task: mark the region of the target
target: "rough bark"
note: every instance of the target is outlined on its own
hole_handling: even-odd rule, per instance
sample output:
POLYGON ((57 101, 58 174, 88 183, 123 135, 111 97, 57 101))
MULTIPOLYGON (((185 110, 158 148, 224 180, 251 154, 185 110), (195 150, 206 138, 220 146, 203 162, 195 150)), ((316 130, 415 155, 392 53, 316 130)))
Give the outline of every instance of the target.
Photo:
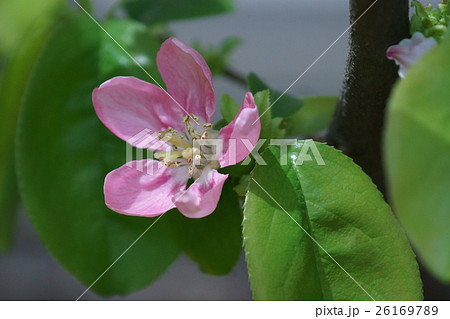
MULTIPOLYGON (((397 68, 393 62, 386 59, 385 54, 387 48, 392 45, 409 36, 409 0, 378 0, 353 26, 350 31, 350 47, 342 90, 334 117, 327 135, 327 142, 340 149, 354 160, 368 174, 384 194, 385 188, 381 151, 381 142, 386 102, 397 76, 397 68)), ((350 23, 354 23, 375 0, 350 0, 350 23)))

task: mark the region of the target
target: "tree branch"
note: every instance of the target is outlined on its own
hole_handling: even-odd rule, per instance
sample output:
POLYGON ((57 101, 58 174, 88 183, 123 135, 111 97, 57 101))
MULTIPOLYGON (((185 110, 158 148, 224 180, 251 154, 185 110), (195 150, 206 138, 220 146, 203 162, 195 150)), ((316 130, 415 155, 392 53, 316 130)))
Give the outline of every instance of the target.
MULTIPOLYGON (((369 176, 384 194, 385 188, 381 151, 381 142, 386 102, 397 76, 397 69, 394 63, 386 59, 385 54, 387 48, 392 45, 409 36, 409 0, 379 0, 352 28, 350 32, 350 46, 342 92, 330 127, 327 136, 327 142, 340 149, 354 160, 369 176)), ((350 0, 350 23, 354 22, 375 0, 350 0)))
POLYGON ((246 78, 239 73, 232 69, 228 67, 225 67, 223 71, 224 76, 243 87, 243 88, 247 88, 247 82, 246 78))

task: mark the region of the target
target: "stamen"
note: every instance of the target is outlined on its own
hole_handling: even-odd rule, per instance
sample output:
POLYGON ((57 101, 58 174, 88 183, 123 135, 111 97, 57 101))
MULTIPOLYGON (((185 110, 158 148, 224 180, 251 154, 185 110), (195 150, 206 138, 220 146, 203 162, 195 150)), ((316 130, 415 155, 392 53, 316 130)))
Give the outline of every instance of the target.
POLYGON ((188 133, 189 132, 192 130, 192 126, 190 121, 189 120, 185 122, 185 126, 188 133))
POLYGON ((165 163, 166 166, 171 167, 177 167, 180 165, 176 162, 173 161, 165 163))
POLYGON ((191 176, 192 177, 194 173, 195 167, 196 166, 192 165, 189 167, 189 176, 191 176))
POLYGON ((192 148, 188 148, 182 151, 182 157, 189 161, 190 163, 192 160, 193 154, 193 150, 192 148))
POLYGON ((186 148, 190 147, 190 144, 185 140, 181 137, 181 138, 176 135, 177 134, 178 134, 177 130, 174 129, 170 127, 165 130, 156 132, 157 135, 159 139, 172 144, 176 147, 186 148))
POLYGON ((196 155, 200 155, 201 153, 200 149, 196 148, 193 148, 193 154, 196 155))
POLYGON ((182 121, 185 127, 185 134, 179 134, 178 131, 170 127, 163 131, 157 132, 159 139, 172 145, 172 151, 156 151, 154 157, 159 160, 165 165, 169 167, 175 167, 189 165, 188 175, 194 179, 196 179, 200 177, 204 168, 208 165, 210 165, 215 168, 219 168, 220 164, 215 160, 208 159, 204 156, 212 152, 212 147, 204 145, 207 138, 216 136, 218 131, 212 130, 213 126, 211 123, 206 123, 202 125, 203 129, 203 133, 201 134, 195 129, 191 122, 191 120, 195 121, 198 126, 199 117, 193 114, 189 114, 184 117, 182 121), (193 147, 194 144, 198 147, 193 147))
POLYGON ((201 155, 195 155, 194 158, 194 162, 193 164, 197 166, 200 165, 201 165, 201 155))
POLYGON ((169 162, 173 161, 178 158, 182 156, 182 152, 178 151, 158 151, 154 153, 154 157, 159 160, 167 162, 169 162))
POLYGON ((173 129, 172 127, 168 127, 166 130, 162 131, 155 132, 157 133, 159 138, 166 136, 168 134, 176 134, 178 133, 177 130, 173 129))
POLYGON ((199 117, 194 114, 190 114, 190 117, 196 122, 198 122, 200 120, 199 117))
POLYGON ((174 146, 183 148, 185 149, 191 147, 191 145, 185 140, 175 135, 173 135, 169 133, 169 134, 166 135, 168 139, 168 142, 172 143, 174 146))

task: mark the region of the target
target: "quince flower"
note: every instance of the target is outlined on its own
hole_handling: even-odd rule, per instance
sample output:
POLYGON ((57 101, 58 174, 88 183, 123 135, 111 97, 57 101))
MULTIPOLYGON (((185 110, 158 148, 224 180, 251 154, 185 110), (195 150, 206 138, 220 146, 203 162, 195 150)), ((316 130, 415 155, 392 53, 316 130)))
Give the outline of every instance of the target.
MULTIPOLYGON (((163 43, 157 55, 157 66, 167 87, 167 92, 157 86, 133 77, 115 77, 105 82, 93 91, 93 104, 98 117, 108 129, 121 139, 129 142, 141 132, 146 130, 154 132, 157 142, 144 147, 155 151, 154 156, 157 160, 147 159, 130 162, 111 172, 106 176, 104 185, 105 203, 113 211, 128 215, 152 217, 162 214, 175 207, 184 215, 191 218, 200 218, 211 214, 216 208, 224 183, 228 176, 217 172, 218 168, 236 164, 244 159, 250 152, 248 144, 255 145, 259 137, 261 127, 257 108, 251 93, 247 93, 242 106, 233 121, 218 132, 213 130, 210 122, 215 110, 215 98, 211 72, 202 56, 195 50, 175 38, 170 38, 163 43), (217 155, 207 141, 213 137, 224 143, 217 155), (186 190, 189 178, 194 181, 186 190)), ((138 141, 133 141, 132 146, 141 147, 138 141)))
POLYGON ((413 33, 412 39, 405 39, 401 41, 398 45, 394 45, 388 48, 386 53, 386 57, 391 60, 394 60, 396 64, 400 66, 398 73, 401 78, 404 78, 409 68, 413 65, 426 53, 430 50, 437 45, 437 41, 433 37, 427 38, 420 32, 413 33))

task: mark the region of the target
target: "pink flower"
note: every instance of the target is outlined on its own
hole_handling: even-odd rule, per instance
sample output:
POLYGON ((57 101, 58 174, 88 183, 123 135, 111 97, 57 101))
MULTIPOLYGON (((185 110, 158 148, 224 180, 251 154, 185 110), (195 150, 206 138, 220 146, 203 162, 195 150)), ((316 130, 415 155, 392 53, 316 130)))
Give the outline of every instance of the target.
POLYGON ((396 64, 400 66, 398 73, 401 78, 404 78, 409 68, 413 65, 426 53, 430 50, 437 45, 437 41, 433 38, 426 38, 421 32, 417 32, 413 34, 412 39, 405 39, 401 41, 398 45, 394 45, 388 48, 386 55, 389 60, 394 60, 396 64))
MULTIPOLYGON (((228 176, 220 173, 215 169, 235 164, 243 160, 250 152, 242 141, 246 139, 254 146, 259 137, 261 127, 257 108, 251 93, 247 93, 242 106, 234 120, 218 132, 214 131, 210 122, 215 110, 215 96, 210 69, 200 54, 177 39, 171 38, 163 43, 157 57, 158 68, 167 87, 167 92, 156 86, 133 77, 116 77, 105 82, 93 91, 93 102, 96 113, 105 126, 118 137, 129 142, 140 132, 151 130, 158 137, 156 142, 144 147, 156 151, 154 157, 159 160, 148 159, 133 161, 111 172, 106 176, 104 185, 105 203, 111 210, 128 215, 152 217, 162 214, 175 207, 184 215, 191 218, 200 218, 211 214, 216 208, 224 183, 228 176), (214 137, 224 144, 217 152, 208 143, 214 137), (186 190, 187 182, 191 177, 193 182, 186 190)), ((142 147, 138 141, 132 141, 133 146, 142 147)))

